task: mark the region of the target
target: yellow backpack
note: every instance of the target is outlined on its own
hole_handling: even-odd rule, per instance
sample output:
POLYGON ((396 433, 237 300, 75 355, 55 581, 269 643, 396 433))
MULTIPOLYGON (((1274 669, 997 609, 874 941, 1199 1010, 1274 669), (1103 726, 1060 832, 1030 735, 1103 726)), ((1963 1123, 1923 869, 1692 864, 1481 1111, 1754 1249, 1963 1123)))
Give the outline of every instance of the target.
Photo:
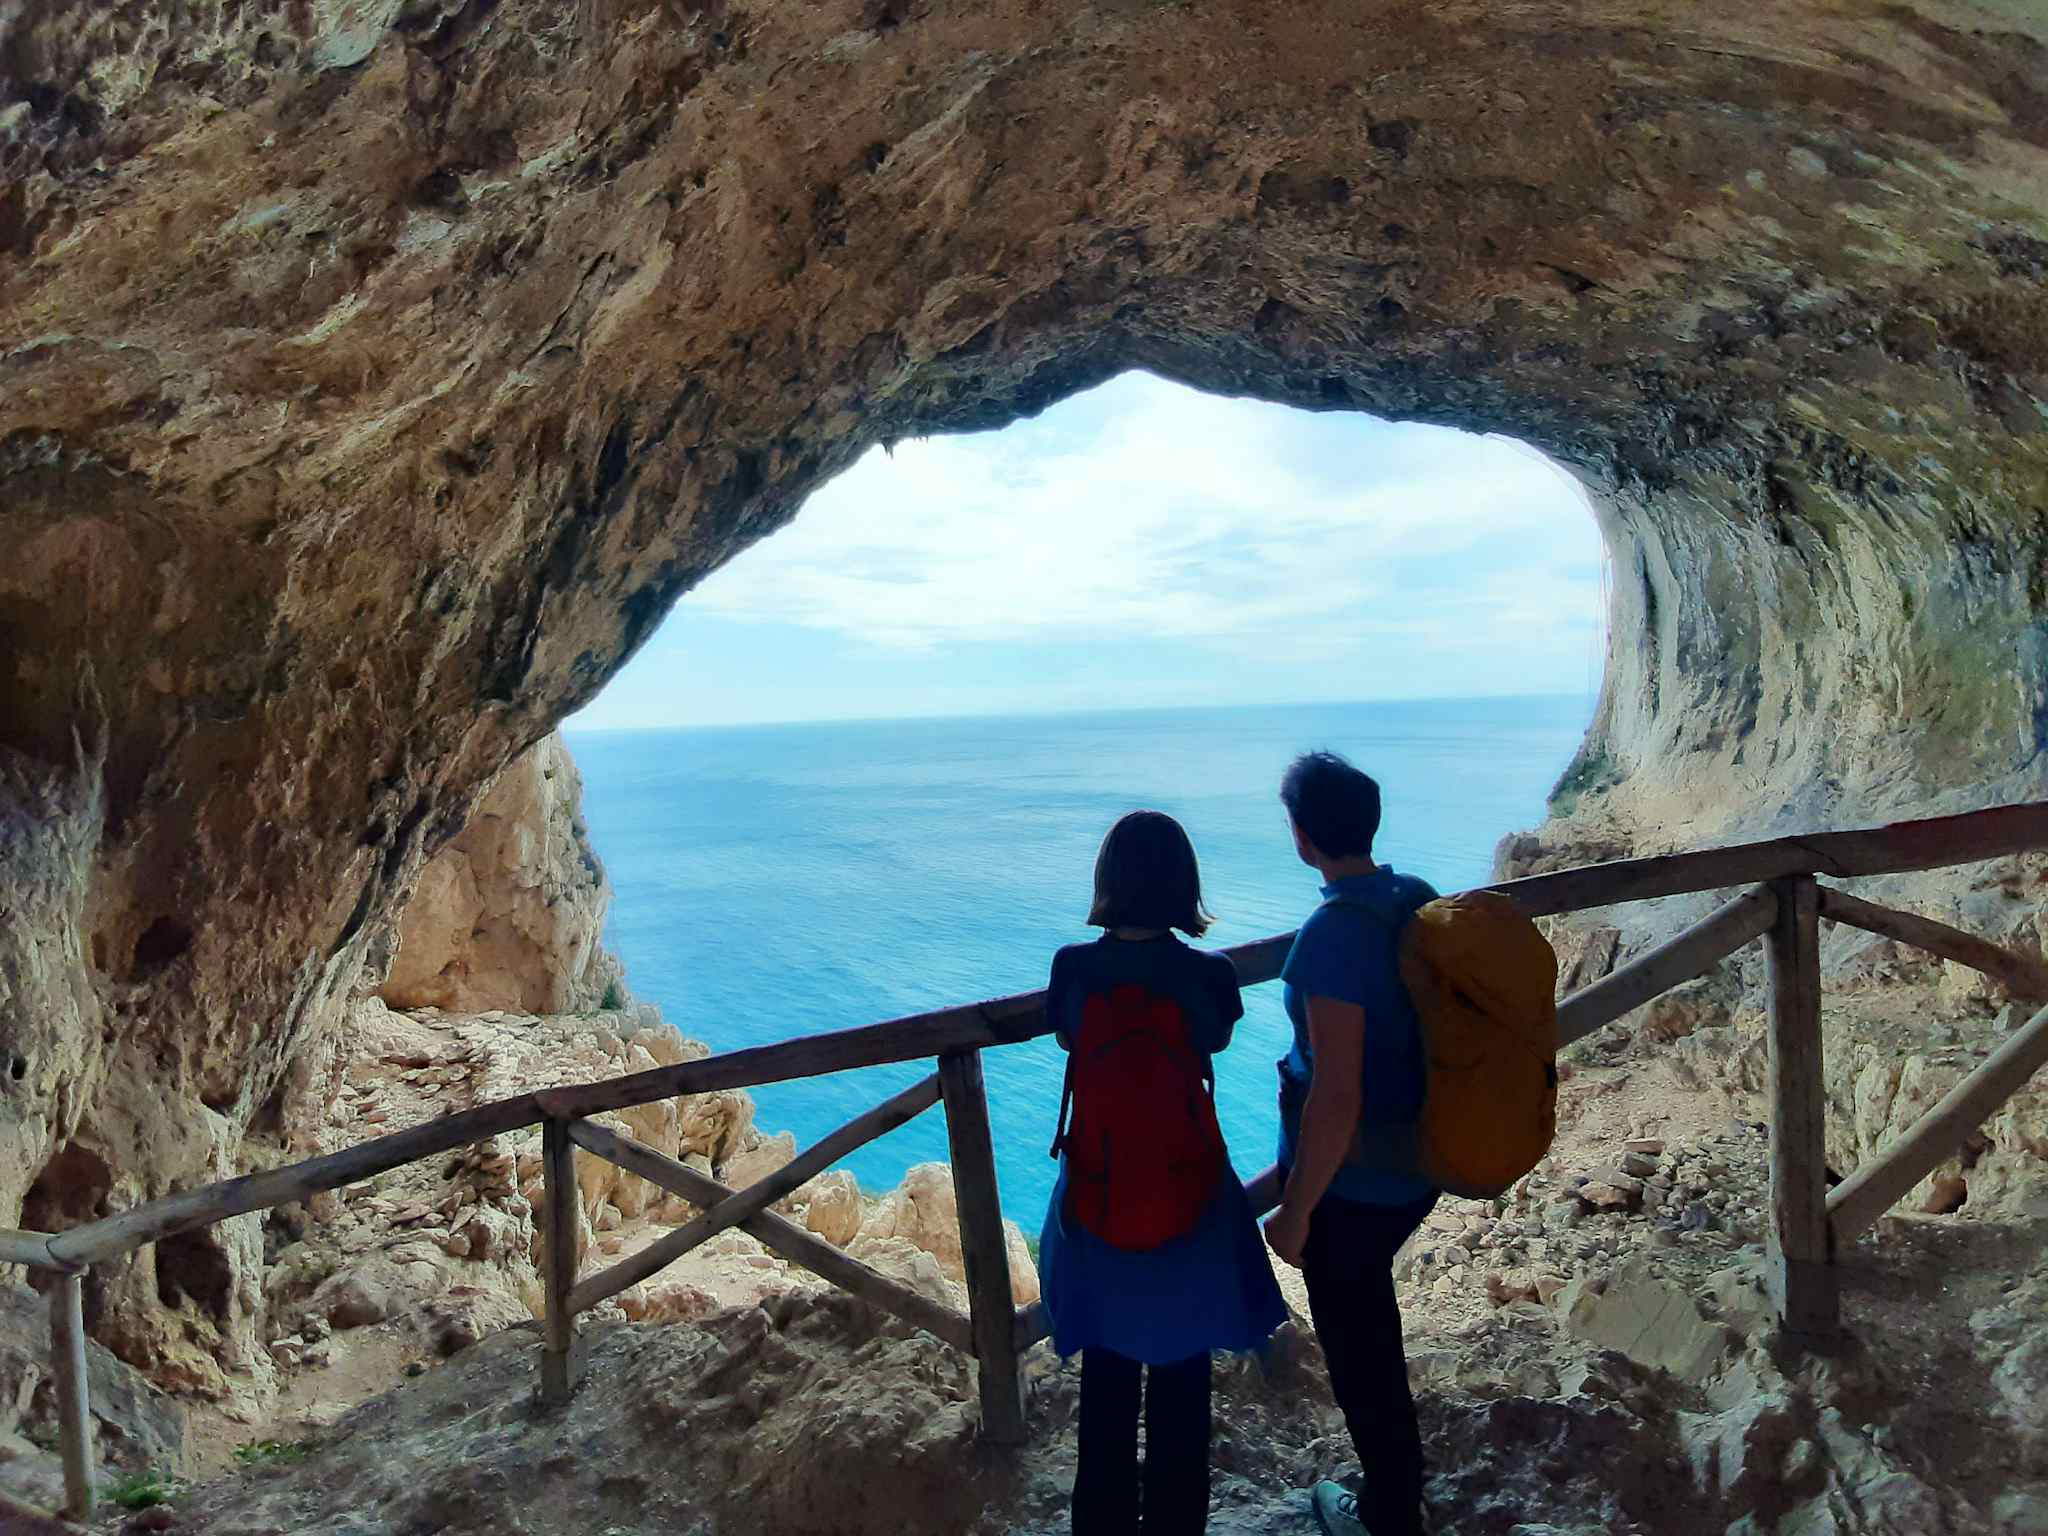
POLYGON ((1551 1147, 1556 1121, 1556 959, 1546 939, 1512 898, 1481 889, 1434 900, 1420 907, 1401 932, 1399 968, 1420 1022, 1428 1084, 1414 1144, 1418 1175, 1448 1193, 1469 1198, 1496 1198, 1532 1169, 1551 1147))

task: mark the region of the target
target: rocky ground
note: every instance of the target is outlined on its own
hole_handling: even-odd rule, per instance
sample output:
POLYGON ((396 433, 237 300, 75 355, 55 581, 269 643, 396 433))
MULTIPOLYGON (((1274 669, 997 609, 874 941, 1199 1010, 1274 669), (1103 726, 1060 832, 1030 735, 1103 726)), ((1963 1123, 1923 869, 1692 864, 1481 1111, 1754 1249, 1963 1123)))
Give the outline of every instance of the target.
MULTIPOLYGON (((2043 1362, 2038 1222, 2007 1230, 1925 1220, 1892 1229, 1852 1268, 1851 1338, 1837 1353, 1805 1359, 1772 1345, 1749 1251, 1709 1239, 1628 1257, 1559 1293, 1555 1307, 1515 1301, 1456 1325, 1416 1303, 1415 1371, 1437 1474, 1429 1492, 1440 1530, 1466 1536, 1555 1533, 2026 1532, 2048 1529, 2038 1391, 2043 1362)), ((263 1461, 202 1485, 154 1524, 208 1533, 532 1532, 1049 1533, 1063 1529, 1078 1378, 1039 1349, 1030 1360, 1032 1443, 1016 1454, 978 1446, 971 1366, 946 1348, 839 1297, 788 1295, 685 1325, 599 1325, 585 1386, 568 1410, 543 1414, 531 1398, 538 1340, 527 1327, 500 1332, 311 1437, 302 1456, 263 1461)), ((1214 1530, 1241 1533, 1307 1530, 1300 1486, 1346 1467, 1350 1454, 1312 1346, 1290 1325, 1265 1360, 1237 1360, 1219 1372, 1214 1530)))

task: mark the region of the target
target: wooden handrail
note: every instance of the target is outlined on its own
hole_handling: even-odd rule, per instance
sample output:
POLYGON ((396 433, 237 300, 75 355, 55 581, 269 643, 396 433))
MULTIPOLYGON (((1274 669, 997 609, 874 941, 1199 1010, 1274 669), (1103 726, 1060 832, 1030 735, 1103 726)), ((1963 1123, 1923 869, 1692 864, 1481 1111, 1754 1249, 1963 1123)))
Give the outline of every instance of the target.
POLYGON ((91 1435, 82 1276, 74 1271, 60 1275, 49 1293, 53 1372, 56 1378, 60 1431, 60 1445, 66 1485, 65 1514, 80 1522, 90 1517, 95 1499, 94 1455, 91 1435))
POLYGON ((524 1094, 437 1119, 330 1154, 266 1172, 239 1177, 166 1196, 49 1237, 50 1252, 62 1267, 98 1264, 175 1233, 359 1181, 400 1166, 539 1122, 544 1117, 534 1095, 524 1094))
POLYGON ((575 1168, 574 1145, 563 1122, 548 1119, 543 1126, 543 1164, 546 1198, 542 1225, 546 1239, 541 1265, 545 1304, 543 1319, 544 1340, 540 1397, 545 1404, 558 1406, 569 1401, 581 1372, 575 1309, 569 1303, 577 1280, 581 1236, 580 1187, 575 1168))
POLYGON ((1759 886, 1747 891, 1675 937, 1568 997, 1557 1009, 1557 1035, 1559 1046, 1570 1044, 1680 984, 1704 974, 1725 957, 1768 932, 1777 914, 1777 898, 1768 886, 1759 886))
POLYGON ((943 1057, 939 1065, 962 1251, 962 1263, 977 1361, 982 1436, 994 1444, 1019 1445, 1027 1439, 1024 1391, 1013 1342, 1013 1290, 981 1057, 976 1050, 943 1057))
POLYGON ((76 1267, 59 1260, 51 1250, 50 1241, 52 1234, 11 1229, 0 1229, 0 1263, 25 1265, 42 1269, 65 1270, 76 1267))
POLYGON ((1835 888, 1820 888, 1820 914, 1823 918, 1908 944, 1989 975, 2017 997, 2038 1001, 2048 998, 2048 965, 1938 920, 1872 903, 1835 888))
MULTIPOLYGON (((770 1249, 844 1290, 927 1331, 971 1357, 975 1347, 968 1318, 889 1277, 773 1212, 761 1211, 739 1225, 770 1249)), ((729 1187, 636 1141, 590 1120, 568 1121, 569 1136, 578 1145, 701 1207, 709 1210, 735 1193, 729 1187)))
MULTIPOLYGON (((545 1114, 573 1119, 664 1098, 758 1085, 1025 1041, 1050 1033, 1041 989, 841 1030, 822 1032, 588 1084, 541 1091, 536 1097, 545 1114)), ((1232 960, 1242 987, 1276 979, 1295 935, 1291 932, 1231 947, 1222 952, 1232 960)))
POLYGON ((2044 1007, 1887 1148, 1836 1187, 1827 1198, 1827 1211, 1837 1244, 1846 1243, 1865 1231, 1947 1158, 1957 1153, 1973 1131, 2048 1062, 2048 1007, 2044 1007))
POLYGON ((1513 896, 1531 915, 1538 916, 1759 883, 1800 874, 1850 878, 1918 871, 2048 848, 2048 801, 2035 801, 1955 815, 1899 822, 1877 827, 1806 835, 1590 865, 1498 883, 1486 888, 1513 896))
POLYGON ((1811 874, 1796 874, 1774 882, 1778 910, 1765 947, 1769 980, 1767 1093, 1770 1101, 1770 1203, 1764 1271, 1765 1286, 1783 1327, 1792 1335, 1824 1339, 1839 1328, 1839 1296, 1828 1248, 1825 1128, 1826 1114, 1817 885, 1811 874))
POLYGON ((576 1285, 568 1298, 570 1311, 581 1312, 647 1278, 721 1232, 762 1211, 856 1149, 908 1122, 939 1101, 941 1087, 936 1073, 855 1118, 798 1155, 790 1163, 707 1210, 611 1268, 576 1285))

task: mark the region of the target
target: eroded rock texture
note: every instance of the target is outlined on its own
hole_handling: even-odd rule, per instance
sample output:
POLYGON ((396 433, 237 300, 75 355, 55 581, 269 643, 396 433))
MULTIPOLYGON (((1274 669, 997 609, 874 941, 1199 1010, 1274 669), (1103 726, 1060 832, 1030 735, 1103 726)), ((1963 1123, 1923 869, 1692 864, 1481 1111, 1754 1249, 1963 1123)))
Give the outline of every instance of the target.
POLYGON ((397 947, 379 995, 393 1007, 432 1007, 472 1012, 499 1009, 531 1014, 564 1013, 597 1007, 610 989, 616 1004, 622 983, 620 966, 601 948, 602 930, 612 893, 580 812, 581 777, 559 735, 549 735, 502 773, 464 831, 428 862, 398 924, 397 947))
MULTIPOLYGON (((0 874, 0 1218, 59 1227, 287 1148, 332 1070, 321 1044, 430 855, 461 829, 491 776, 594 692, 692 582, 794 514, 807 491, 877 440, 1001 423, 1128 366, 1320 409, 1362 409, 1520 435, 1582 475, 1615 555, 1614 637, 1600 717, 1569 783, 1607 837, 1657 842, 1976 801, 2039 786, 2048 667, 2042 519, 2048 498, 2048 24, 2027 0, 1919 0, 1887 6, 1394 3, 1028 3, 429 0, 162 7, 32 0, 5 10, 0 41, 0 874)), ((183 1335, 247 1343, 254 1219, 159 1246, 94 1279, 94 1326, 133 1360, 161 1354, 164 1306, 183 1335)))

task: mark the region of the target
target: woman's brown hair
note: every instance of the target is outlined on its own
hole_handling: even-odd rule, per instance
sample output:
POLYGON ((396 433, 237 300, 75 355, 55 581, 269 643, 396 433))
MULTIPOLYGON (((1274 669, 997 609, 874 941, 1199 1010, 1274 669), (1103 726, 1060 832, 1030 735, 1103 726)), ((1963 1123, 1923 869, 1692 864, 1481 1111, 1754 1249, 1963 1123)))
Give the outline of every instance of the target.
POLYGON ((1191 841, 1178 822, 1162 812, 1143 810, 1127 813, 1113 825, 1103 842, 1095 865, 1093 902, 1087 923, 1104 928, 1176 928, 1192 937, 1200 937, 1214 920, 1203 904, 1197 860, 1191 841))

